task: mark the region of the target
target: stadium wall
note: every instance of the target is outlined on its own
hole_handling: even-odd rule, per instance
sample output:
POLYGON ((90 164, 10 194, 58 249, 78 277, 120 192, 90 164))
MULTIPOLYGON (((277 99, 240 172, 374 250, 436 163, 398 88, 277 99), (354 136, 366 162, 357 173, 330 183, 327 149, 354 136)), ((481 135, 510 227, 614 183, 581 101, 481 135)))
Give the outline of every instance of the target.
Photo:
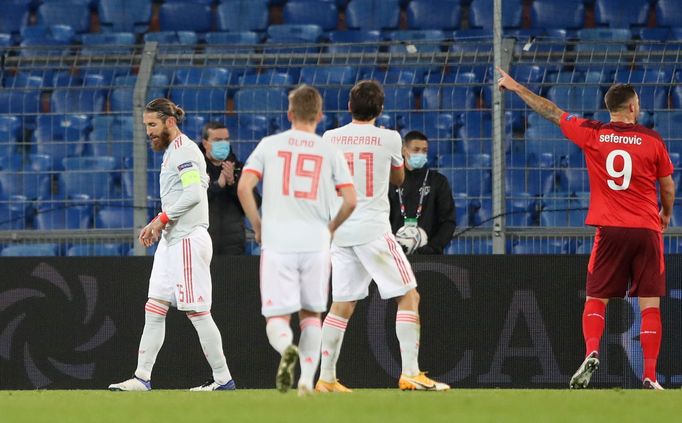
MULTIPOLYGON (((583 343, 580 329, 587 256, 450 256, 412 258, 413 265, 420 283, 422 324, 420 364, 434 378, 466 388, 564 388, 583 356, 583 343)), ((99 389, 130 376, 135 368, 139 338, 144 322, 144 306, 152 257, 114 257, 110 258, 2 258, 4 274, 0 290, 0 389, 99 389)), ((216 257, 213 262, 214 294, 213 315, 222 332, 226 357, 239 388, 272 388, 278 358, 267 342, 259 306, 257 257, 216 257)), ((351 387, 395 387, 400 370, 398 346, 394 333, 395 303, 381 301, 373 288, 369 300, 362 302, 348 328, 337 375, 351 387)), ((637 304, 630 299, 609 304, 607 326, 602 348, 602 366, 593 380, 596 387, 640 387, 641 351, 638 343, 639 317, 637 304)), ((180 312, 169 312, 166 339, 155 366, 153 381, 155 389, 188 388, 211 378, 192 325, 180 312)), ((668 256, 668 296, 662 302, 664 335, 659 364, 659 381, 668 388, 682 383, 682 255, 668 256)))

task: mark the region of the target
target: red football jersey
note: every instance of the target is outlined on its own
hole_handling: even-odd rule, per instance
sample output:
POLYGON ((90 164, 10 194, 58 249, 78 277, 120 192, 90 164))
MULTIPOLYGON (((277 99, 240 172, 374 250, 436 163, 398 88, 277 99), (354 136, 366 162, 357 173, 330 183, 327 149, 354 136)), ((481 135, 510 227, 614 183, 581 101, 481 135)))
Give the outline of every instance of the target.
POLYGON ((606 123, 582 118, 566 113, 561 116, 560 125, 563 134, 582 149, 585 156, 590 186, 590 205, 586 220, 587 225, 653 229, 660 232, 661 228, 660 223, 656 183, 658 178, 672 175, 673 169, 665 144, 657 132, 641 125, 618 122, 606 123))

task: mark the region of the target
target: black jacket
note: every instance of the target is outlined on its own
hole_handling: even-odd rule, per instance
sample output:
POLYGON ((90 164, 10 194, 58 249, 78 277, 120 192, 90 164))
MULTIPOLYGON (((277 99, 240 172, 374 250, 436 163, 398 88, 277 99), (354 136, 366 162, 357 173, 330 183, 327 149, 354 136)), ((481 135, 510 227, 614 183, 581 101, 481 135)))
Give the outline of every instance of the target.
MULTIPOLYGON (((218 184, 221 169, 221 165, 214 165, 205 155, 205 151, 200 144, 200 149, 204 154, 207 172, 210 180, 207 193, 209 205, 209 227, 208 231, 212 239, 214 255, 240 255, 245 253, 245 240, 244 213, 237 195, 237 186, 243 165, 243 163, 237 160, 236 156, 232 153, 225 159, 235 163, 235 183, 221 188, 218 184)), ((257 202, 260 203, 260 198, 256 192, 257 202)))
MULTIPOLYGON (((446 177, 430 168, 427 182, 425 187, 427 191, 423 201, 422 213, 418 221, 418 226, 424 229, 428 236, 428 244, 416 250, 417 254, 442 254, 446 246, 452 238, 455 227, 455 208, 450 186, 446 177)), ((405 168, 405 180, 400 188, 403 189, 403 201, 405 205, 407 217, 413 219, 416 215, 416 210, 419 203, 420 191, 426 175, 427 168, 418 169, 411 171, 405 168)), ((404 220, 401 214, 398 193, 398 187, 391 185, 389 189, 389 198, 391 207, 390 218, 393 234, 404 225, 404 220)))

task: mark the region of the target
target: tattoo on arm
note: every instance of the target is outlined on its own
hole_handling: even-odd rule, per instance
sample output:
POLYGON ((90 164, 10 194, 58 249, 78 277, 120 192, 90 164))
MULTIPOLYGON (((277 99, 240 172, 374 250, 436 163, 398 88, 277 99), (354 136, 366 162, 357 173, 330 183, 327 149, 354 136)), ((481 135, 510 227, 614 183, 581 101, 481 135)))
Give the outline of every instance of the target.
POLYGON ((546 119, 558 126, 560 125, 560 119, 564 111, 551 101, 541 96, 537 95, 522 85, 521 89, 516 92, 522 99, 526 103, 537 113, 546 119))

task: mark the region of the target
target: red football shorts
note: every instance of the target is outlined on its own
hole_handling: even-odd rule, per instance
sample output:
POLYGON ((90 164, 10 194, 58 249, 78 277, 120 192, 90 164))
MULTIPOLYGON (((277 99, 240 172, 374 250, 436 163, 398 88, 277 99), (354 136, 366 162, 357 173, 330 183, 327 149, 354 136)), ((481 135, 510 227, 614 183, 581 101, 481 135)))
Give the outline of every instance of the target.
POLYGON ((627 291, 630 297, 663 297, 666 292, 665 281, 666 277, 661 233, 653 230, 641 228, 598 227, 588 267, 586 294, 591 297, 604 298, 623 297, 627 291))

